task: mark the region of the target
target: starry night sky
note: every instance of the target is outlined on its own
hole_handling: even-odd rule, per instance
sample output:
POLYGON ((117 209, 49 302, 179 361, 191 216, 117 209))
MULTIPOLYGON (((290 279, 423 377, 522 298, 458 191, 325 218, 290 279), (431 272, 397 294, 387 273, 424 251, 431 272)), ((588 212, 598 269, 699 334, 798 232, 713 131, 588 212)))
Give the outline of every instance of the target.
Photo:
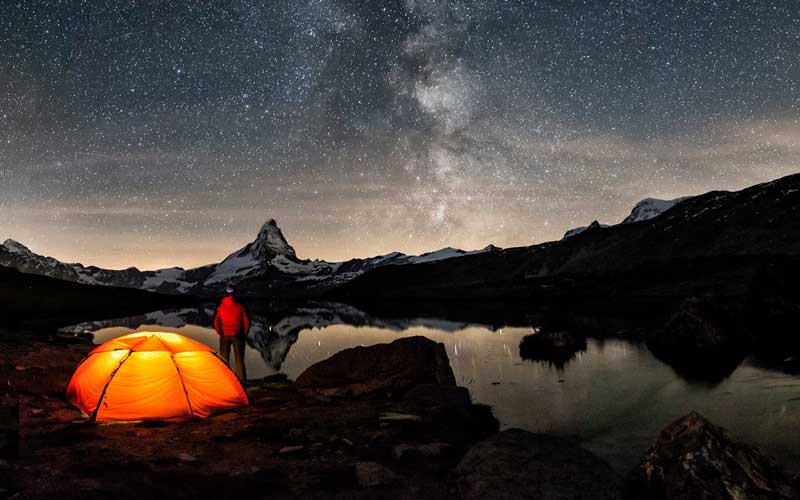
POLYGON ((795 0, 687 1, 369 1, 299 0, 186 2, 1 0, 0 5, 0 239, 15 238, 43 255, 114 268, 192 266, 216 261, 254 238, 262 222, 275 217, 300 257, 341 260, 395 251, 418 253, 447 245, 473 249, 492 243, 506 248, 560 238, 566 229, 591 222, 618 223, 638 200, 647 196, 669 198, 716 189, 734 189, 800 171, 800 3, 795 0))

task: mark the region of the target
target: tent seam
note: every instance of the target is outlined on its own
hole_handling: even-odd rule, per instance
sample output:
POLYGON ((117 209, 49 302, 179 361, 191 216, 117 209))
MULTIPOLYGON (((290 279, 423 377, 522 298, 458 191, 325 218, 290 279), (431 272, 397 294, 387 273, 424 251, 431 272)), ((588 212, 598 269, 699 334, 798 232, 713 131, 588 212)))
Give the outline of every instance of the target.
POLYGON ((116 374, 122 366, 133 353, 134 351, 129 349, 127 355, 122 359, 120 361, 109 377, 109 379, 105 385, 99 399, 96 407, 91 416, 91 421, 96 422, 96 418, 104 398, 107 390, 111 382, 116 374))
MULTIPOLYGON (((139 345, 150 339, 153 335, 149 335, 142 338, 140 341, 133 345, 128 348, 128 349, 131 353, 136 352, 135 349, 139 345)), ((114 350, 118 350, 120 349, 116 349, 114 350)))
POLYGON ((169 353, 171 357, 172 356, 177 353, 173 352, 171 348, 166 344, 159 334, 155 333, 157 334, 153 334, 153 337, 155 337, 163 347, 165 351, 169 353))
POLYGON ((184 392, 188 408, 189 408, 191 418, 194 420, 195 418, 187 390, 179 367, 174 357, 174 354, 170 353, 170 358, 172 361, 181 382, 182 387, 184 392))
MULTIPOLYGON (((99 399, 96 407, 91 416, 91 421, 96 422, 96 418, 106 393, 108 387, 118 371, 131 355, 135 352, 134 348, 150 338, 150 336, 146 336, 140 341, 128 348, 128 354, 123 358, 112 372, 107 383, 105 385, 99 399)), ((115 351, 121 349, 115 349, 115 351)), ((96 353, 101 355, 102 353, 96 353)), ((114 352, 112 351, 106 351, 109 352, 114 352)))

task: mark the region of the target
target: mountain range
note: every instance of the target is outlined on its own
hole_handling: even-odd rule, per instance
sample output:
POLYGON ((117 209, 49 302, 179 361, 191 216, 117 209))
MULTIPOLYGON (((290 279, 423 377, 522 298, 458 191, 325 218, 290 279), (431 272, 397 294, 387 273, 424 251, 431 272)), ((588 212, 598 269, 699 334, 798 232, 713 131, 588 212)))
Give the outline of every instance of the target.
POLYGON ((75 263, 65 263, 53 258, 37 254, 21 243, 8 238, 0 247, 0 265, 14 268, 25 273, 37 274, 84 284, 136 288, 167 294, 185 294, 201 296, 217 295, 228 284, 236 285, 253 280, 264 281, 267 288, 286 291, 290 289, 298 293, 311 293, 341 284, 371 269, 382 266, 416 264, 499 250, 491 244, 480 250, 466 251, 449 247, 419 255, 408 255, 398 252, 362 259, 352 259, 345 262, 299 259, 274 219, 269 219, 261 228, 255 240, 229 255, 221 262, 190 269, 175 267, 144 272, 134 267, 121 270, 112 270, 75 263))
MULTIPOLYGON (((690 195, 669 200, 665 200, 653 198, 647 198, 637 203, 634 207, 631 212, 620 224, 627 224, 649 220, 659 215, 680 202, 692 197, 690 195)), ((588 229, 594 229, 600 227, 611 227, 607 224, 602 224, 595 220, 588 226, 583 226, 570 229, 566 231, 562 239, 566 239, 581 233, 588 229)))
POLYGON ((479 250, 467 251, 449 247, 420 255, 408 255, 396 252, 369 258, 340 262, 300 259, 273 218, 262 226, 254 240, 217 263, 190 269, 172 268, 144 272, 134 267, 122 270, 112 270, 61 261, 34 253, 24 245, 9 239, 0 246, 0 265, 31 273, 85 284, 134 288, 174 295, 214 296, 227 284, 236 284, 245 294, 263 296, 313 296, 341 292, 343 296, 382 297, 427 297, 505 296, 546 277, 580 274, 597 275, 624 272, 649 264, 710 257, 800 253, 800 175, 796 174, 735 192, 715 191, 697 196, 663 200, 649 198, 637 203, 629 215, 619 224, 608 226, 594 222, 588 226, 568 231, 563 240, 524 247, 501 249, 491 245, 479 250))
POLYGON ((381 302, 390 299, 434 300, 443 297, 450 299, 506 301, 511 299, 529 301, 550 300, 560 295, 574 305, 582 303, 585 297, 601 298, 605 307, 633 296, 643 300, 655 297, 683 297, 698 293, 743 293, 767 273, 785 274, 786 266, 800 258, 800 173, 737 191, 714 191, 684 199, 639 204, 630 218, 617 225, 604 227, 597 223, 565 239, 531 246, 504 249, 496 252, 416 265, 404 270, 389 267, 377 269, 351 280, 336 290, 337 296, 345 300, 381 302))

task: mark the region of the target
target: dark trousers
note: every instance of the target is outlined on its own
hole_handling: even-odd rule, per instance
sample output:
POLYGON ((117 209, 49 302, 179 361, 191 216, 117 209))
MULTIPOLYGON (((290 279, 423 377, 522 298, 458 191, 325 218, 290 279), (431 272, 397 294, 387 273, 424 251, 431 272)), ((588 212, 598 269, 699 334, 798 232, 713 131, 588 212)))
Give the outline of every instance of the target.
POLYGON ((228 364, 230 359, 230 348, 233 347, 235 362, 235 369, 234 371, 243 383, 246 381, 246 369, 244 360, 245 346, 245 335, 241 333, 234 335, 220 335, 220 354, 223 360, 228 364))

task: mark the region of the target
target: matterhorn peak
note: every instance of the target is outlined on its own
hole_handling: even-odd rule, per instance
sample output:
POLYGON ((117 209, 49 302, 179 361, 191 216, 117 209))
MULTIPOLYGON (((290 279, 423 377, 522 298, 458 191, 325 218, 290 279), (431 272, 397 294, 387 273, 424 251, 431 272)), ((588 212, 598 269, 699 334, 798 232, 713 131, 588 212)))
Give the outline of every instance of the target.
POLYGON ((274 218, 270 218, 263 224, 259 232, 263 232, 268 230, 271 228, 278 228, 277 223, 275 219, 274 218))
POLYGON ((269 259, 277 255, 281 255, 292 258, 296 258, 295 251, 285 238, 275 219, 269 218, 262 226, 256 239, 252 245, 251 252, 254 256, 269 259))

